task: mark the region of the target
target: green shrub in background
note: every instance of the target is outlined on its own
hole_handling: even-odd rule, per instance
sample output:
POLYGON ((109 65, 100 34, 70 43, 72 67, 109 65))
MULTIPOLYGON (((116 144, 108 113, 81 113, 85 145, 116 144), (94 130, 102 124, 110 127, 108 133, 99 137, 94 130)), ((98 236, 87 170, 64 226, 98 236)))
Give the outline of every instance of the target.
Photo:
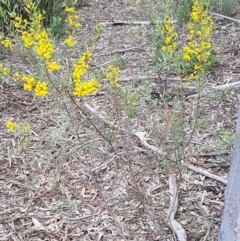
POLYGON ((40 11, 45 13, 43 21, 44 26, 50 28, 53 35, 62 35, 65 33, 66 29, 65 19, 67 15, 66 14, 63 7, 63 3, 66 3, 67 6, 78 6, 81 1, 73 0, 36 0, 32 3, 32 1, 26 0, 17 0, 13 1, 5 0, 0 0, 0 31, 6 34, 10 33, 14 28, 13 24, 14 20, 11 14, 14 13, 18 16, 20 15, 24 19, 29 21, 30 15, 29 8, 25 7, 32 4, 31 8, 32 7, 40 11))
MULTIPOLYGON (((238 12, 235 11, 237 9, 237 11, 239 11, 239 8, 237 8, 237 5, 239 5, 240 1, 238 0, 221 0, 220 2, 220 6, 222 14, 229 16, 237 15, 238 12)), ((216 1, 217 3, 220 1, 216 1)))
MULTIPOLYGON (((214 0, 208 1, 210 0, 206 1, 205 2, 205 7, 210 9, 212 11, 228 16, 236 16, 238 13, 240 9, 239 7, 240 3, 240 1, 238 0, 214 0)), ((186 23, 190 20, 190 14, 194 0, 180 0, 177 7, 177 11, 176 12, 179 25, 181 26, 186 23)))
POLYGON ((193 0, 181 0, 179 3, 178 7, 177 8, 177 12, 176 12, 177 14, 178 24, 181 26, 190 20, 190 13, 192 8, 193 0))

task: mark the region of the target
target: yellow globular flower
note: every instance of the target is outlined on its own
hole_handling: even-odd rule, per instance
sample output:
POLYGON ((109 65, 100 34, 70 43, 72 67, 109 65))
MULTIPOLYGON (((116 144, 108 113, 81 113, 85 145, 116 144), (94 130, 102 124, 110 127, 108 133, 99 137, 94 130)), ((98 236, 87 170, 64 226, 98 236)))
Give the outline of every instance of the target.
POLYGON ((38 96, 46 96, 48 93, 48 87, 46 82, 42 81, 43 82, 39 81, 38 81, 35 88, 35 95, 38 96))
POLYGON ((27 8, 30 9, 31 9, 33 5, 32 1, 29 1, 26 5, 27 8))
POLYGON ((67 8, 69 7, 65 8, 65 11, 71 13, 76 13, 74 8, 73 7, 67 8))
POLYGON ((7 120, 6 126, 10 132, 15 132, 18 127, 17 123, 16 122, 8 121, 7 120))
POLYGON ((22 29, 22 18, 18 16, 16 16, 14 20, 14 27, 18 29, 22 29))
POLYGON ((65 41, 64 42, 68 47, 72 48, 76 43, 76 39, 73 35, 69 35, 65 41))
POLYGON ((28 32, 29 31, 22 31, 22 35, 21 37, 23 41, 26 48, 29 48, 33 46, 34 44, 33 34, 28 32))
POLYGON ((38 22, 43 19, 43 16, 40 12, 36 17, 36 19, 38 22))
POLYGON ((23 130, 24 128, 24 133, 27 134, 29 133, 30 129, 30 125, 28 123, 24 126, 23 130))
POLYGON ((32 90, 35 85, 36 81, 34 77, 32 76, 23 76, 19 79, 24 83, 23 86, 24 90, 31 91, 32 91, 32 90))
POLYGON ((119 86, 118 80, 119 72, 120 74, 120 69, 117 67, 115 67, 111 65, 109 66, 108 67, 109 72, 107 73, 107 77, 110 81, 110 85, 115 88, 119 86))
POLYGON ((75 91, 74 89, 73 95, 77 97, 81 97, 91 94, 95 92, 100 88, 101 88, 101 86, 95 79, 91 79, 93 80, 86 82, 88 81, 80 82, 82 83, 77 83, 75 86, 75 91))
POLYGON ((3 39, 5 40, 0 40, 0 42, 4 47, 9 49, 12 50, 13 48, 13 46, 11 40, 8 38, 3 39))
POLYGON ((47 61, 47 64, 46 62, 48 72, 55 71, 57 71, 61 69, 61 66, 59 64, 54 61, 47 61))

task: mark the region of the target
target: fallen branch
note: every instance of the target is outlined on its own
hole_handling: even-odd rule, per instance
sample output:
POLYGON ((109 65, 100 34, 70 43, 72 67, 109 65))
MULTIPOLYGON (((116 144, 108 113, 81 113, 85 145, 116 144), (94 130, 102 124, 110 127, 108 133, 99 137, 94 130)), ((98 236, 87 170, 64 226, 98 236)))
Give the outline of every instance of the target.
POLYGON ((124 21, 118 20, 114 20, 110 22, 101 22, 102 25, 148 25, 153 24, 152 22, 148 21, 124 21))
POLYGON ((186 166, 190 169, 203 175, 216 180, 226 185, 228 182, 229 181, 225 178, 220 177, 216 175, 212 174, 201 168, 194 166, 190 164, 189 164, 186 166))
POLYGON ((222 18, 223 18, 236 22, 240 23, 240 20, 235 19, 227 16, 215 13, 211 12, 210 13, 211 15, 216 16, 222 18))
MULTIPOLYGON (((229 83, 221 85, 215 86, 207 86, 207 88, 202 91, 201 95, 204 96, 208 95, 215 92, 216 91, 223 90, 221 91, 225 90, 239 87, 240 85, 240 81, 236 81, 238 82, 229 83)), ((198 96, 198 94, 195 94, 187 96, 187 98, 196 97, 198 96)))
POLYGON ((136 133, 132 133, 136 136, 137 136, 145 147, 161 155, 163 155, 164 154, 162 148, 158 148, 149 144, 148 144, 146 140, 147 140, 144 136, 144 132, 134 132, 136 133))
POLYGON ((144 50, 144 49, 137 47, 133 47, 125 49, 121 49, 117 50, 119 49, 103 54, 98 55, 95 57, 105 56, 110 55, 123 53, 130 52, 138 50, 144 50))
POLYGON ((106 120, 102 115, 89 105, 86 103, 83 104, 85 108, 95 116, 106 124, 112 127, 114 126, 114 124, 106 120))
POLYGON ((175 215, 177 211, 178 205, 178 189, 176 181, 176 176, 175 174, 171 174, 169 177, 169 183, 170 201, 170 207, 168 211, 168 214, 167 223, 169 226, 177 236, 178 240, 179 241, 185 241, 187 240, 187 236, 185 230, 180 223, 175 220, 175 215))
POLYGON ((223 90, 235 87, 239 87, 240 85, 240 81, 236 81, 238 82, 229 83, 222 85, 220 85, 212 87, 214 90, 223 90))
MULTIPOLYGON (((222 183, 226 185, 228 181, 226 178, 223 178, 216 175, 212 174, 201 168, 199 168, 195 166, 188 164, 187 163, 187 167, 192 170, 206 176, 222 183)), ((161 155, 163 155, 163 151, 160 149, 147 143, 146 139, 143 132, 137 132, 133 134, 136 136, 137 136, 145 147, 161 155)))

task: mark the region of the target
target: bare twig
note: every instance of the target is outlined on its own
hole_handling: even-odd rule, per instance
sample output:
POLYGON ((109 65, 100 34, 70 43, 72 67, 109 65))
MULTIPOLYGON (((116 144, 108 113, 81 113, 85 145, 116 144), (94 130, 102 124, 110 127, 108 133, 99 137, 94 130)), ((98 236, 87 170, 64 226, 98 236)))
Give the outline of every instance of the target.
POLYGON ((215 90, 223 90, 232 88, 236 87, 235 88, 240 86, 240 81, 236 81, 238 82, 229 83, 222 85, 214 86, 212 87, 214 91, 215 90))
POLYGON ((236 22, 240 23, 240 20, 235 19, 227 16, 215 13, 211 12, 210 13, 211 15, 216 16, 222 18, 223 18, 236 22))
POLYGON ((149 21, 128 21, 116 20, 112 20, 114 21, 106 22, 101 22, 102 25, 149 25, 153 23, 149 21))
POLYGON ((147 143, 146 138, 144 136, 145 133, 143 132, 134 132, 136 133, 132 133, 136 136, 137 136, 145 147, 161 155, 165 154, 164 153, 161 147, 159 148, 156 147, 147 143))
POLYGON ((101 54, 96 56, 97 57, 110 55, 123 53, 130 52, 138 50, 144 50, 144 49, 137 47, 133 47, 125 49, 121 49, 117 50, 119 49, 110 52, 101 54))
POLYGON ((88 104, 86 103, 84 103, 83 106, 95 116, 102 121, 108 125, 112 127, 114 126, 114 124, 108 121, 98 112, 88 104))
POLYGON ((186 166, 190 169, 203 175, 216 180, 226 185, 228 181, 226 178, 223 178, 216 175, 212 174, 201 168, 194 166, 190 164, 189 164, 186 166))
POLYGON ((177 211, 178 205, 178 189, 176 181, 176 176, 175 174, 171 174, 169 177, 169 182, 170 200, 170 207, 168 211, 168 214, 167 223, 169 226, 177 236, 178 240, 179 241, 185 241, 187 240, 187 236, 185 231, 181 224, 175 220, 175 215, 177 211))

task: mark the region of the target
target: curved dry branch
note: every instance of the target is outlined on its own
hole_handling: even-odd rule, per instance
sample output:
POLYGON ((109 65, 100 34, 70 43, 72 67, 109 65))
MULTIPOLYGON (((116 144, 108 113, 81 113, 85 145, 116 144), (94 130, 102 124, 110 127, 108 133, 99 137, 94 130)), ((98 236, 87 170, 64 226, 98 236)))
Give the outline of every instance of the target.
POLYGON ((173 231, 176 235, 179 241, 185 241, 187 240, 187 236, 185 230, 180 223, 175 220, 175 215, 177 211, 178 205, 178 189, 176 181, 176 175, 174 174, 170 174, 169 179, 169 191, 171 196, 170 197, 170 207, 168 211, 168 215, 167 222, 168 225, 173 231))

